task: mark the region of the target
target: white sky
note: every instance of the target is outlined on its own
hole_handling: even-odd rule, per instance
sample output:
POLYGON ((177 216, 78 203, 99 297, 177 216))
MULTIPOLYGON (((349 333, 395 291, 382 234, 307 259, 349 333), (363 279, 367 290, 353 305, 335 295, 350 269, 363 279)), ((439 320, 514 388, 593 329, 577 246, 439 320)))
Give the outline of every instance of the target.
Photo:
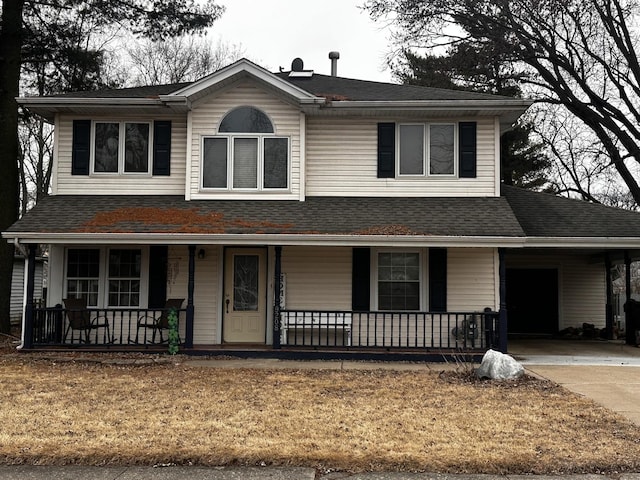
POLYGON ((220 38, 223 43, 241 45, 248 59, 273 72, 278 71, 279 67, 290 70, 292 60, 299 56, 304 62, 304 68, 322 74, 331 74, 331 64, 327 54, 331 51, 337 51, 341 54, 337 66, 337 75, 344 77, 386 82, 391 82, 391 74, 384 64, 385 55, 389 51, 388 32, 382 25, 372 21, 366 12, 358 8, 365 0, 324 0, 317 2, 306 0, 217 0, 217 4, 226 6, 226 10, 220 19, 214 23, 209 34, 220 38))

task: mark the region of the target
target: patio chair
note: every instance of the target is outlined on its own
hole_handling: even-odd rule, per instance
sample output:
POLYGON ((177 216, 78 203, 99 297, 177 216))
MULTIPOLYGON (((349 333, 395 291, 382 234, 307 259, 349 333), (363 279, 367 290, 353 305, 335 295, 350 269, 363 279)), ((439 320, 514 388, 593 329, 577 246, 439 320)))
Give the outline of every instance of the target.
POLYGON ((68 324, 65 331, 63 343, 65 342, 70 331, 72 332, 71 337, 73 343, 73 331, 80 331, 80 340, 84 343, 91 343, 91 331, 101 328, 105 328, 105 341, 111 342, 110 326, 106 318, 99 316, 91 317, 91 311, 87 309, 87 303, 85 298, 69 298, 63 300, 65 307, 68 324))
POLYGON ((147 342, 146 330, 143 337, 145 339, 143 343, 160 344, 164 343, 169 340, 163 337, 163 331, 169 329, 169 325, 168 321, 170 312, 173 310, 179 311, 181 309, 184 299, 168 299, 165 304, 162 310, 148 312, 138 318, 137 327, 136 339, 135 343, 139 343, 139 332, 141 328, 148 329, 152 329, 151 342, 147 342), (156 336, 159 336, 159 342, 156 342, 156 336))

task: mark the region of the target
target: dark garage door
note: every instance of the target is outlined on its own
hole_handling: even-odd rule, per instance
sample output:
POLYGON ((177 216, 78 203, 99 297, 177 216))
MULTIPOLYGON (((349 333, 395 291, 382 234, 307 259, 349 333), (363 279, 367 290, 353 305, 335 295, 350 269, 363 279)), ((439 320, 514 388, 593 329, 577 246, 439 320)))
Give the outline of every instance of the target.
POLYGON ((506 272, 506 298, 508 321, 508 333, 513 334, 556 334, 558 329, 558 269, 530 269, 508 268, 506 272))

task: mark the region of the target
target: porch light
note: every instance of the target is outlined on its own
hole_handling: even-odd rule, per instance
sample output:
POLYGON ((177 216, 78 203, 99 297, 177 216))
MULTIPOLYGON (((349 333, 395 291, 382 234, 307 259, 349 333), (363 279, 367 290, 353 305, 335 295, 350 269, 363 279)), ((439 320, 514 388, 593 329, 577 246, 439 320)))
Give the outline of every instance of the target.
POLYGON ((204 259, 205 257, 206 252, 205 251, 203 248, 199 249, 199 250, 197 255, 199 259, 204 259))

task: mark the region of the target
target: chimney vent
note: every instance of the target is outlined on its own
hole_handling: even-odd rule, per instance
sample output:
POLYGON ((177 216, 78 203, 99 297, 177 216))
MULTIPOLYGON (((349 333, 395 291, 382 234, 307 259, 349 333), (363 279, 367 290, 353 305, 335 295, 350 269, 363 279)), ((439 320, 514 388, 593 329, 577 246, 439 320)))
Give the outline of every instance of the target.
POLYGON ((337 76, 337 61, 340 57, 340 53, 336 51, 333 51, 329 52, 329 58, 331 61, 331 76, 337 76))
POLYGON ((298 57, 293 60, 291 66, 291 71, 300 72, 304 70, 304 64, 302 59, 298 57))

